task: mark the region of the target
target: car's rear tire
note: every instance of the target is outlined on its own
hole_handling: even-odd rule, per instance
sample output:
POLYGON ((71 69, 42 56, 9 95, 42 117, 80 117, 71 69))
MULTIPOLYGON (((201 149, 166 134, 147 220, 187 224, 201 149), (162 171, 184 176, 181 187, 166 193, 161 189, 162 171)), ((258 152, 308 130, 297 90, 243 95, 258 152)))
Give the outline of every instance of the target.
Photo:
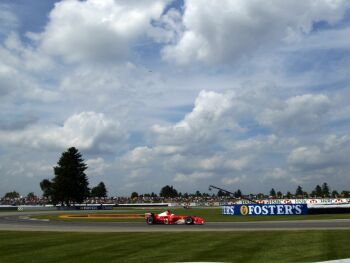
POLYGON ((193 218, 189 216, 190 217, 186 217, 185 220, 185 224, 188 225, 193 224, 193 218))
POLYGON ((149 216, 146 221, 147 223, 147 224, 151 225, 154 224, 154 217, 153 216, 149 216))

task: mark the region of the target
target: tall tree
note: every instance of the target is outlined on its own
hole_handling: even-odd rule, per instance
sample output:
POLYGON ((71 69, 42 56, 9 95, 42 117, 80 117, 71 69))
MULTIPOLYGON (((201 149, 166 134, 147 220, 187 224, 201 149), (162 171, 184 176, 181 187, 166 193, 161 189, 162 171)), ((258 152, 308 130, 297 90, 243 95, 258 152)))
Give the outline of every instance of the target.
POLYGON ((52 196, 53 192, 52 186, 52 182, 50 180, 46 179, 44 179, 44 180, 40 182, 40 187, 43 192, 43 196, 49 198, 52 196))
POLYGON ((322 185, 322 193, 323 197, 330 197, 330 190, 328 185, 325 181, 322 185))
POLYGON ((226 196, 226 192, 225 194, 222 190, 220 190, 217 192, 217 196, 220 197, 226 196))
POLYGON ((342 197, 347 198, 349 198, 350 196, 350 191, 343 190, 341 193, 342 197))
POLYGON ((314 196, 318 197, 322 197, 323 195, 322 189, 320 185, 317 185, 315 188, 314 193, 313 191, 314 196))
POLYGON ((283 198, 283 193, 280 191, 278 191, 277 194, 277 198, 283 198))
POLYGON ((94 197, 102 198, 103 197, 107 197, 107 190, 105 184, 102 182, 100 182, 97 186, 92 188, 91 191, 91 196, 94 197))
POLYGON ((333 189, 331 196, 334 198, 338 198, 339 194, 338 191, 334 190, 333 189))
POLYGON ((26 198, 29 199, 33 199, 37 197, 35 195, 34 192, 31 192, 29 193, 28 193, 26 198))
POLYGON ((264 199, 265 197, 266 196, 262 193, 258 193, 257 195, 257 199, 264 199))
POLYGON ((171 198, 179 196, 178 195, 178 193, 176 189, 171 186, 167 185, 163 187, 160 192, 160 196, 163 197, 171 197, 171 198))
POLYGON ((14 191, 10 192, 9 192, 4 195, 4 198, 14 199, 15 198, 19 198, 20 196, 20 194, 18 192, 14 191))
POLYGON ((241 198, 242 197, 242 193, 240 189, 239 189, 234 193, 236 199, 237 198, 241 198))
POLYGON ((132 192, 131 195, 131 199, 137 198, 139 196, 137 192, 132 192))
POLYGON ((295 192, 296 197, 302 197, 304 194, 304 192, 301 186, 299 185, 296 190, 296 194, 295 192))
POLYGON ((274 188, 273 187, 270 191, 270 195, 273 199, 274 198, 276 197, 276 193, 274 188))
POLYGON ((195 194, 196 197, 201 197, 202 195, 200 191, 198 189, 195 194))
POLYGON ((84 171, 87 169, 87 165, 85 164, 81 154, 75 147, 71 147, 65 152, 63 152, 57 164, 54 168, 54 172, 55 176, 51 181, 47 180, 43 180, 40 185, 44 192, 44 196, 46 193, 51 199, 54 204, 60 203, 64 204, 64 203, 68 206, 72 203, 80 203, 84 201, 89 195, 89 185, 87 177, 84 171))

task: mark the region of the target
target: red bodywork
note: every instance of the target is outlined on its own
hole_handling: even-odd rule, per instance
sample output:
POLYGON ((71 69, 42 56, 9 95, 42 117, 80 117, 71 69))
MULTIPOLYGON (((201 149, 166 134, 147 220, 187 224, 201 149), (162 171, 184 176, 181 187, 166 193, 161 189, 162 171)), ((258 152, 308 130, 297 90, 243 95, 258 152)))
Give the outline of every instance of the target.
POLYGON ((149 224, 189 224, 187 225, 193 224, 197 225, 204 224, 204 220, 202 218, 195 216, 183 216, 171 214, 169 210, 160 214, 148 213, 145 214, 145 219, 148 225, 149 224))

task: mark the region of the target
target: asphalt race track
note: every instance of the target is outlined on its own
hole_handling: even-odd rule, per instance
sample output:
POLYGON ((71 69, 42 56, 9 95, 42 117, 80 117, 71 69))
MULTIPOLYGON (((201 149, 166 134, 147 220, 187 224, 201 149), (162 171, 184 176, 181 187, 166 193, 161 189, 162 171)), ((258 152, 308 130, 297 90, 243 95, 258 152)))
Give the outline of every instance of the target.
POLYGON ((40 214, 53 214, 58 212, 49 212, 4 212, 0 213, 0 230, 23 231, 43 231, 76 232, 164 232, 173 231, 177 232, 194 231, 249 231, 296 230, 325 230, 350 229, 350 219, 324 220, 311 220, 289 221, 249 222, 209 222, 203 225, 148 225, 145 223, 109 222, 70 222, 58 221, 36 220, 30 217, 40 214))

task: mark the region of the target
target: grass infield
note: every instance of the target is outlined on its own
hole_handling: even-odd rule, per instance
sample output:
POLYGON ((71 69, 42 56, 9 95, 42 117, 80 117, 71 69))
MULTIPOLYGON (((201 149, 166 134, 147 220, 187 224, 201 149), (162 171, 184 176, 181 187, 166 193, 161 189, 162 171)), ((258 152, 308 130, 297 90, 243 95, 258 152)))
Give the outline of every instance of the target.
POLYGON ((0 231, 0 262, 4 263, 9 262, 13 263, 20 262, 111 262, 186 262, 191 261, 242 262, 310 262, 350 258, 349 242, 350 238, 350 230, 343 231, 299 231, 245 232, 215 233, 210 232, 158 233, 66 233, 44 232, 20 232, 0 231))

